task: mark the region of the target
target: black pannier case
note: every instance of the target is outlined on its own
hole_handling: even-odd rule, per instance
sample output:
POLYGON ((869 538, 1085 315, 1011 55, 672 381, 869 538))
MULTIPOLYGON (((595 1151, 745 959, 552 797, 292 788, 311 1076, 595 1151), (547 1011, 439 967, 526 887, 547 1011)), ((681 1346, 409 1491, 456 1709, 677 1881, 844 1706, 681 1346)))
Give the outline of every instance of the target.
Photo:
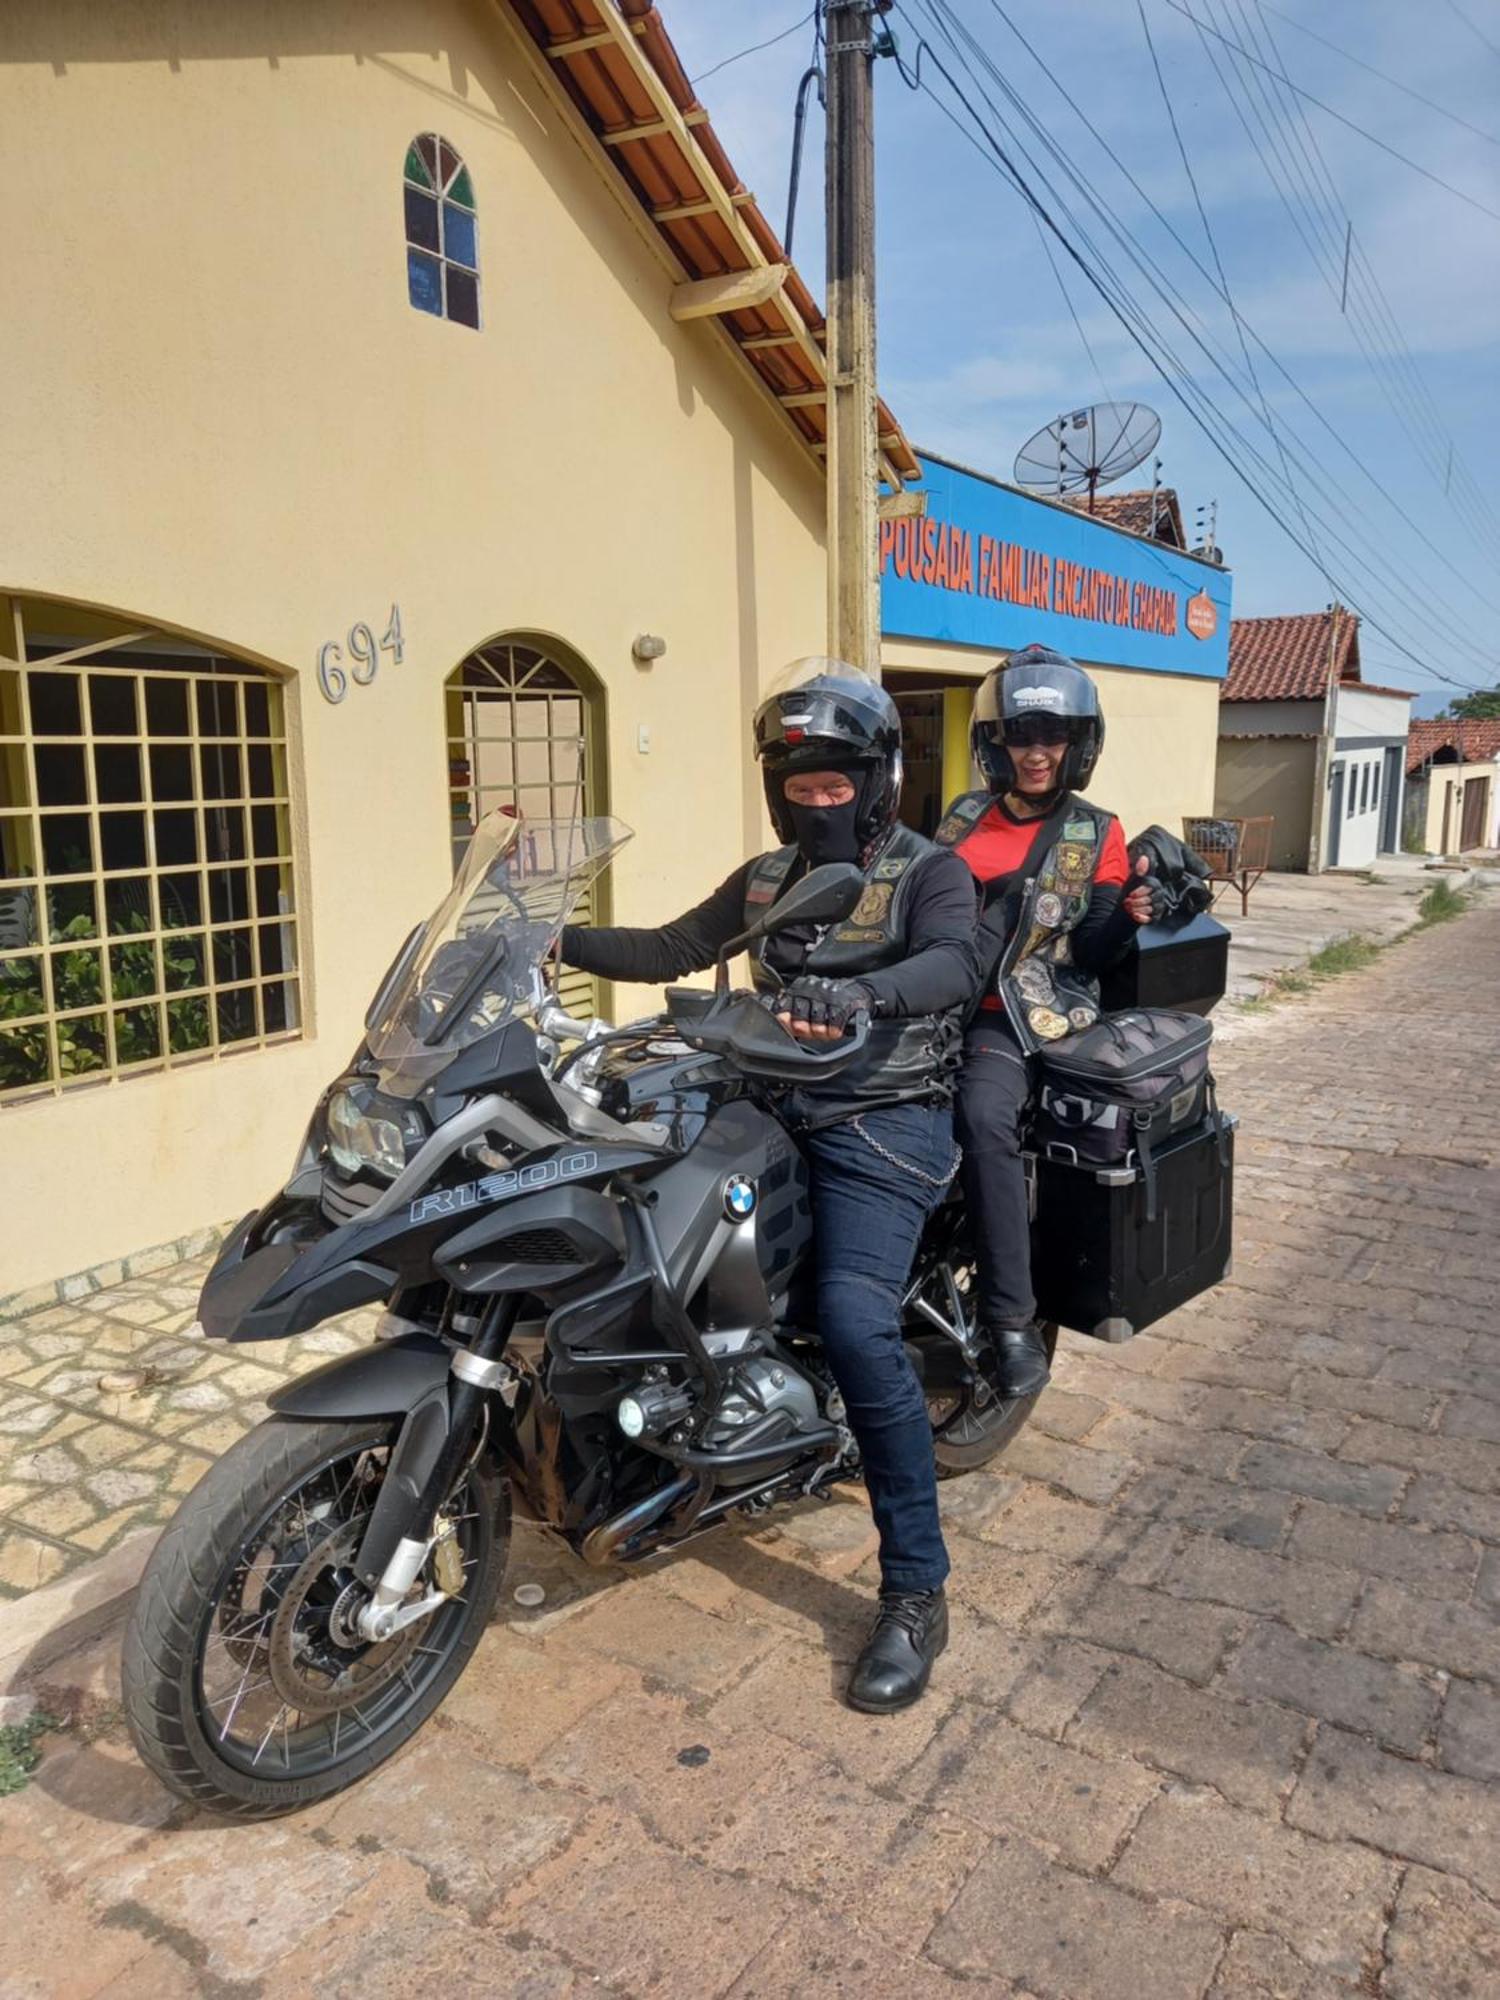
POLYGON ((1227 986, 1230 931, 1206 912, 1174 927, 1152 923, 1137 930, 1132 949, 1101 978, 1101 1002, 1106 1012, 1140 1008, 1166 1009, 1205 1015, 1224 995, 1227 986))
POLYGON ((1224 1279, 1230 1264, 1232 1227, 1233 1119, 1211 1119, 1162 1143, 1154 1152, 1155 1215, 1148 1215, 1148 1189, 1139 1163, 1097 1168, 1039 1156, 1036 1161, 1036 1201, 1033 1225, 1033 1279, 1041 1318, 1108 1341, 1123 1341, 1224 1279))

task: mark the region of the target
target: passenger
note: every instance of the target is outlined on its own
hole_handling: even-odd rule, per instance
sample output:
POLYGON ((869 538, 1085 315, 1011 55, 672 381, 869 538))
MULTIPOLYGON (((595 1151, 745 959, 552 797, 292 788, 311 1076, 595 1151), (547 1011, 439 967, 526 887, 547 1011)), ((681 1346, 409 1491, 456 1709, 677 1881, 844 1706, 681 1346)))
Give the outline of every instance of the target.
POLYGON ((613 979, 660 982, 706 968, 810 867, 829 862, 857 863, 867 883, 848 925, 785 930, 754 949, 756 986, 779 991, 775 1008, 788 1030, 813 1044, 839 1041, 859 1013, 872 1017, 866 1047, 836 1074, 799 1089, 789 1104, 811 1176, 819 1334, 860 1452, 880 1541, 880 1610, 848 1686, 849 1703, 872 1713, 902 1708, 922 1695, 949 1629, 943 1586, 949 1565, 940 1527, 931 1421, 901 1334, 901 1302, 923 1225, 957 1170, 951 1107, 965 1014, 978 993, 974 881, 957 860, 897 821, 902 766, 900 719, 892 699, 872 678, 834 659, 801 662, 756 712, 754 734, 769 813, 783 847, 740 865, 705 901, 661 929, 564 928, 560 949, 564 963, 613 979))
POLYGON ((988 787, 955 800, 936 832, 936 843, 955 848, 981 884, 980 944, 987 990, 967 1029, 957 1111, 964 1191, 975 1251, 978 1321, 994 1357, 986 1371, 1002 1397, 1034 1396, 1050 1380, 1049 1350, 1037 1317, 1030 1270, 1030 1230, 1021 1136, 1031 1090, 1029 1057, 1039 1046, 1091 1025, 1100 1012, 1098 976, 1124 954, 1136 926, 1151 921, 1160 891, 1144 881, 1135 883, 1119 821, 1082 798, 1104 743, 1104 721, 1094 684, 1072 660, 1043 646, 1032 644, 987 675, 977 694, 971 728, 971 750, 988 787))

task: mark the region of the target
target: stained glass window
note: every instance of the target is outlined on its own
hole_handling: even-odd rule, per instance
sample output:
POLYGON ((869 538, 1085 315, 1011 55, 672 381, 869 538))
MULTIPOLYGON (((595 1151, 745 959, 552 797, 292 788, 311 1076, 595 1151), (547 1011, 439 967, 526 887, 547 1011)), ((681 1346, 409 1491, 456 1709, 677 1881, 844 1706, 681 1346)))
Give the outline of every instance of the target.
POLYGON ((411 141, 405 158, 403 187, 409 301, 417 310, 475 328, 479 325, 478 249, 474 194, 470 174, 454 148, 436 133, 426 133, 411 141))

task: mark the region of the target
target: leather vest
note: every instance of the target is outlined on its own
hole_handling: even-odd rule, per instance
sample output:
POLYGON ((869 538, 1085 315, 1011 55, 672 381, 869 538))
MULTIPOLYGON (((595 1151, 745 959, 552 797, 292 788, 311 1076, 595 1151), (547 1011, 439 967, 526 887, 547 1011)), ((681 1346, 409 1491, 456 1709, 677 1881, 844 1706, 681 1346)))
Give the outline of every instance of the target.
MULTIPOLYGON (((1017 919, 986 976, 986 984, 997 993, 1019 1045, 1028 1052, 1090 1026, 1101 1014, 1099 982, 1072 963, 1070 936, 1087 911, 1100 855, 1113 816, 1071 794, 1065 802, 1058 827, 1041 855, 1030 858, 1017 919)), ((995 801, 988 792, 972 792, 950 805, 934 836, 934 844, 960 847, 995 801)))
MULTIPOLYGON (((752 977, 757 990, 767 992, 802 972, 835 979, 851 978, 897 963, 910 955, 909 918, 912 880, 919 862, 934 850, 931 842, 903 825, 896 826, 867 868, 865 891, 848 920, 798 944, 786 934, 762 940, 751 950, 752 977)), ((962 1008, 936 1014, 871 1022, 865 1048, 835 1077, 799 1089, 807 1102, 810 1124, 826 1124, 879 1106, 919 1100, 949 1102, 961 1053, 962 1008)), ((795 844, 763 855, 753 864, 745 883, 746 926, 760 918, 787 886, 799 859, 795 844)))

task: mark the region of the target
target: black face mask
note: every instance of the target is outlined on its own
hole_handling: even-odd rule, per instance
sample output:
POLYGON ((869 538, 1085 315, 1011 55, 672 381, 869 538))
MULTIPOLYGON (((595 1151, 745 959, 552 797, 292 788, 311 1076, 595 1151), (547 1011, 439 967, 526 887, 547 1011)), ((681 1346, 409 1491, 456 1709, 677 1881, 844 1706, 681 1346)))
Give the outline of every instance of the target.
POLYGON ((844 805, 835 807, 801 806, 788 801, 786 808, 792 820, 799 851, 810 867, 833 862, 853 862, 858 860, 860 851, 856 830, 860 802, 857 797, 844 805))

